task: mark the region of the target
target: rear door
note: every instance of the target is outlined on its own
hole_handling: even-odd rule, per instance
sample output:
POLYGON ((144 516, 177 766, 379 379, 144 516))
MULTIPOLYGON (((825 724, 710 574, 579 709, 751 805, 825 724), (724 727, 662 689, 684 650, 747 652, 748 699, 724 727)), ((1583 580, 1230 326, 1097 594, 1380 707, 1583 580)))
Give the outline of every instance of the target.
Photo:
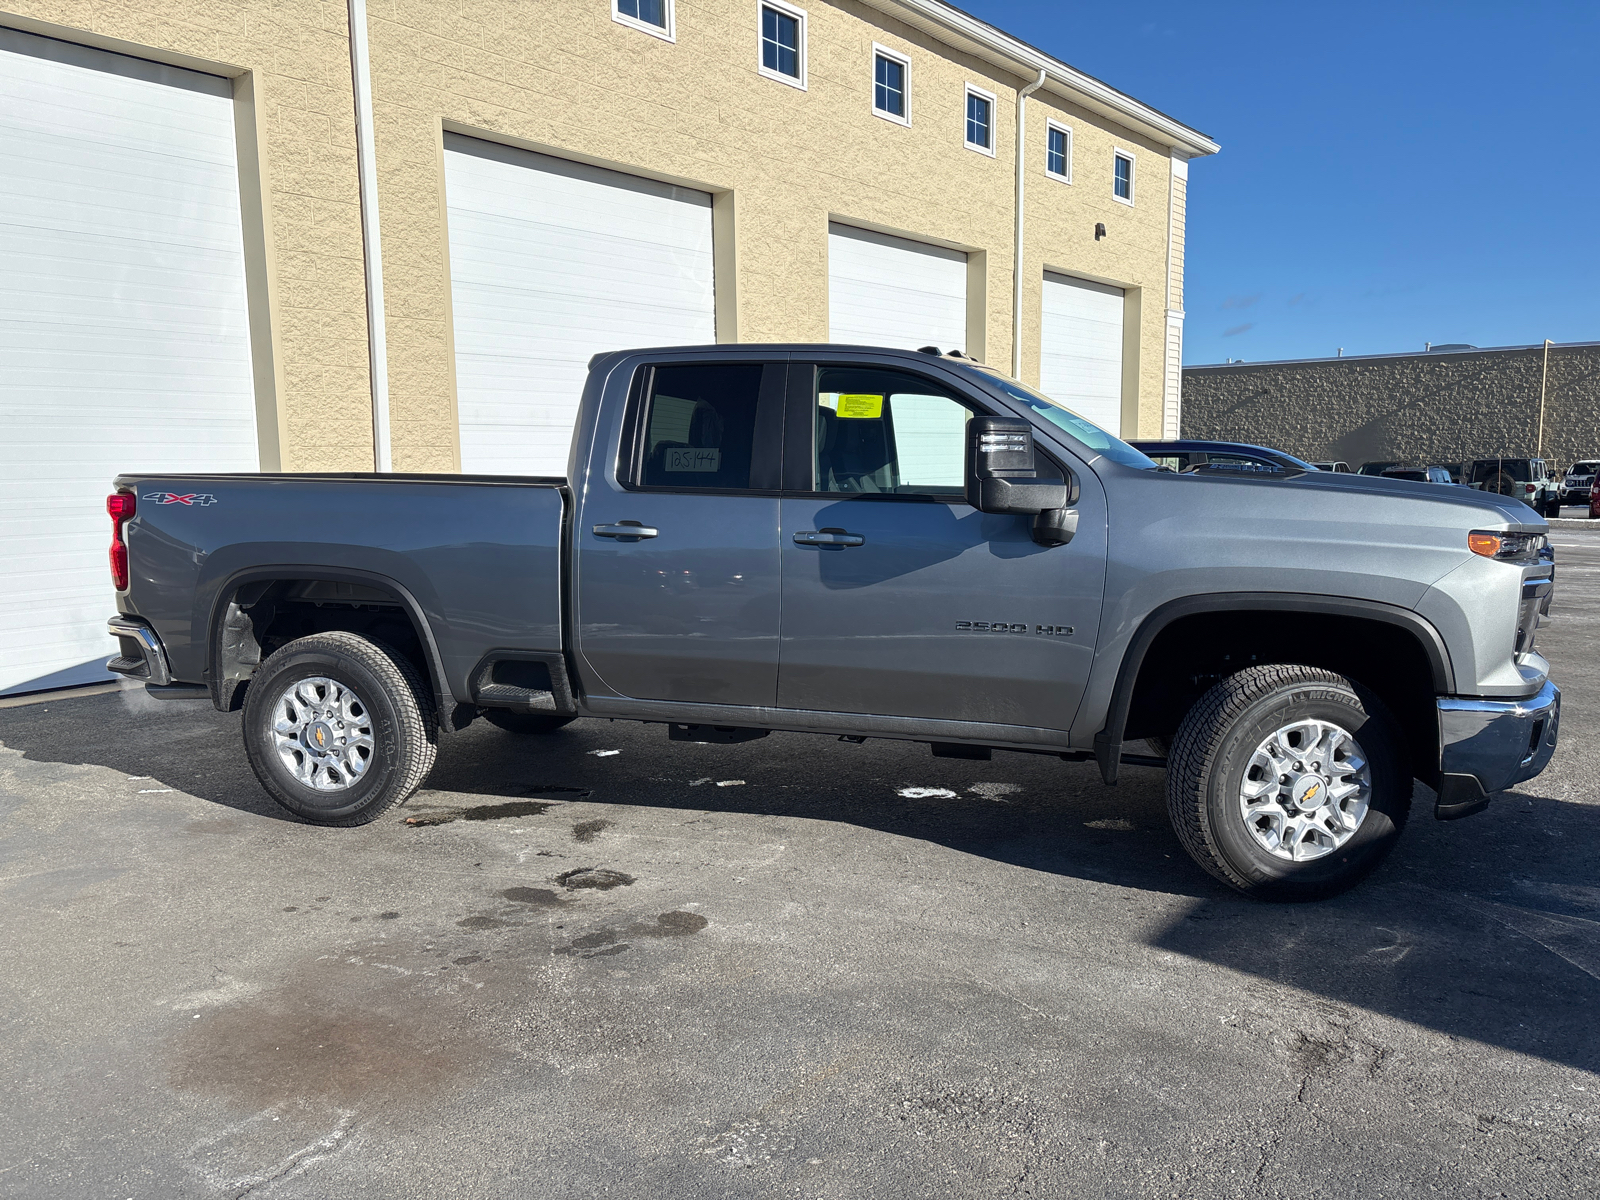
POLYGON ((777 703, 786 708, 957 720, 1068 729, 1089 672, 1103 587, 1105 546, 1104 502, 1095 477, 1071 463, 1082 487, 1080 533, 1068 546, 1045 548, 1030 540, 1030 517, 979 514, 962 497, 966 422, 973 413, 990 411, 981 401, 914 372, 828 364, 791 368, 782 511, 782 641, 777 703))
POLYGON ((591 675, 619 697, 769 707, 776 699, 779 623, 778 487, 785 366, 743 361, 703 363, 675 362, 643 367, 636 374, 621 437, 606 448, 615 464, 592 460, 573 527, 577 649, 591 675))

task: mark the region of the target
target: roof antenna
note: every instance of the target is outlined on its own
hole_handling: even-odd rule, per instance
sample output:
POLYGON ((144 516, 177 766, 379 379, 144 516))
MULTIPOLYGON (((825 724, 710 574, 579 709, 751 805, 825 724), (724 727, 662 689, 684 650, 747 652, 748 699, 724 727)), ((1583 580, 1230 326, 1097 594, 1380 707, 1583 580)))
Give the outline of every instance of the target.
POLYGON ((942 356, 942 353, 937 346, 927 346, 919 347, 917 352, 938 356, 942 356))

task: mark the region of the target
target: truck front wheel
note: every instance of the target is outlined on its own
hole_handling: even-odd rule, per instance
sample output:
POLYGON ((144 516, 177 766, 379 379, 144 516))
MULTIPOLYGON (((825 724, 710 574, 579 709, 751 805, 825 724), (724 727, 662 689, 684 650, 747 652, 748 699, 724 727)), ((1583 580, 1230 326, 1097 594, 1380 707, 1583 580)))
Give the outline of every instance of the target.
POLYGON ((1168 809, 1176 832, 1191 856, 1214 877, 1253 898, 1293 901, 1319 899, 1350 888, 1378 866, 1397 841, 1410 809, 1411 780, 1404 766, 1393 719, 1376 699, 1333 672, 1299 665, 1263 665, 1240 671, 1212 687, 1187 715, 1173 741, 1167 776, 1168 809))
POLYGON ((437 747, 432 698, 415 667, 399 653, 349 632, 326 632, 300 638, 280 648, 263 663, 251 681, 244 704, 243 729, 247 758, 260 783, 277 802, 300 818, 323 826, 363 825, 412 795, 433 765, 437 747))

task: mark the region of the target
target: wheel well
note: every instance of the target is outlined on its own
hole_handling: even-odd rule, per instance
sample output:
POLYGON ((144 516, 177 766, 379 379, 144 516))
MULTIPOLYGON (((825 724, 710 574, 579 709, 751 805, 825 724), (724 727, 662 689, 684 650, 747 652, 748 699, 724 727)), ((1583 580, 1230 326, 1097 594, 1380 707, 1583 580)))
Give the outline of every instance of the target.
POLYGON ((225 712, 240 709, 250 680, 260 663, 283 644, 314 633, 339 631, 354 633, 384 644, 412 662, 424 680, 430 680, 436 694, 441 686, 419 629, 404 600, 395 591, 373 584, 321 579, 267 579, 240 585, 222 605, 213 642, 213 674, 216 705, 225 712))
POLYGON ((1398 625, 1372 618, 1298 611, 1233 610, 1192 614, 1176 619, 1157 634, 1139 665, 1123 737, 1127 741, 1148 737, 1172 737, 1193 704, 1221 678, 1259 663, 1292 663, 1318 667, 1344 675, 1377 697, 1395 718, 1412 760, 1412 774, 1431 785, 1438 773, 1438 739, 1433 664, 1417 635, 1398 625))

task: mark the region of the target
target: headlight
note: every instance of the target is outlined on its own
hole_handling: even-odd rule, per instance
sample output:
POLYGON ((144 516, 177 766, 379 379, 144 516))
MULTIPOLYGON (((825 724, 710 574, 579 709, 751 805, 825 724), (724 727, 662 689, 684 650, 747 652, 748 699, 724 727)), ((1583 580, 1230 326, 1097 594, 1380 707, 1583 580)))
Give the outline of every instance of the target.
POLYGON ((1502 561, 1524 563, 1538 562, 1540 552, 1546 544, 1546 536, 1532 533, 1515 532, 1473 531, 1468 534, 1468 548, 1477 555, 1502 561))

